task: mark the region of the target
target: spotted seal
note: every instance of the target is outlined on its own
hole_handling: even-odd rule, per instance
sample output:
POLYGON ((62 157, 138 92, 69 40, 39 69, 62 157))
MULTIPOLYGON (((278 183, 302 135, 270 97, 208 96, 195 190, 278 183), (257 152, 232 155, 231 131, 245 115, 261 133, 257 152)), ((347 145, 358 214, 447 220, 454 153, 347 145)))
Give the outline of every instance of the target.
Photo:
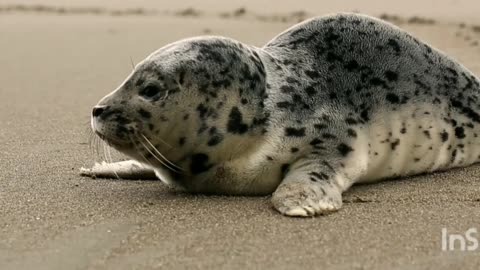
POLYGON ((110 145, 134 159, 118 163, 97 165, 82 172, 87 175, 112 176, 114 171, 124 177, 135 172, 139 176, 152 174, 152 169, 166 184, 194 192, 225 194, 263 195, 272 193, 273 206, 283 214, 291 216, 310 216, 337 210, 342 206, 342 193, 354 184, 441 170, 472 164, 480 160, 480 81, 471 72, 448 56, 393 25, 371 17, 355 14, 337 14, 311 19, 296 25, 282 33, 260 48, 222 37, 199 37, 179 41, 159 49, 137 65, 132 73, 115 91, 103 98, 93 110, 92 121, 93 131, 110 145))

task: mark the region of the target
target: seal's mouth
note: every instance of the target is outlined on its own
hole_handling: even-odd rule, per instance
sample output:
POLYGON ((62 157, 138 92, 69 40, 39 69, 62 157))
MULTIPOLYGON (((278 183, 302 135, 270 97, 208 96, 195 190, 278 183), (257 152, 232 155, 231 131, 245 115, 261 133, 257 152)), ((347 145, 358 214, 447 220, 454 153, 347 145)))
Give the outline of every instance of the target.
POLYGON ((95 131, 95 134, 101 138, 99 139, 101 139, 111 146, 115 148, 129 148, 133 146, 132 142, 131 141, 121 140, 114 138, 109 137, 97 131, 95 131))
MULTIPOLYGON (((140 131, 132 128, 127 129, 123 128, 124 133, 122 133, 130 139, 128 140, 123 139, 113 136, 108 136, 95 129, 93 133, 110 146, 123 153, 137 160, 141 160, 145 161, 154 167, 160 167, 173 173, 176 175, 186 175, 185 169, 184 169, 170 160, 159 150, 159 146, 154 144, 147 136, 140 131)), ((173 147, 161 139, 162 143, 171 148, 173 147)))

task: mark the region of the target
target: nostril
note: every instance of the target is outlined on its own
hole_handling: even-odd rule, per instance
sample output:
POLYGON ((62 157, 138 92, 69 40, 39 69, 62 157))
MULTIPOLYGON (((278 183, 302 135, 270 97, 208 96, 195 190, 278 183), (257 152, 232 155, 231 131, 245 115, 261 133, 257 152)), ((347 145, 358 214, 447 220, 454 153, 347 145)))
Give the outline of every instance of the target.
POLYGON ((105 111, 106 107, 107 106, 95 106, 93 109, 92 113, 93 117, 98 117, 105 111))

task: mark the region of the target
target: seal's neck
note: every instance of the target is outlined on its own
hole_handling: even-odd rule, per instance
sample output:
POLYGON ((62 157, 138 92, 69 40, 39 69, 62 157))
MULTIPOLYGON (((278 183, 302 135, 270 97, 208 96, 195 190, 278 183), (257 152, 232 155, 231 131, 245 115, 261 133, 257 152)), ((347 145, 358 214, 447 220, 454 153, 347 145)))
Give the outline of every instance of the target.
POLYGON ((191 65, 184 69, 185 82, 183 86, 193 90, 197 94, 193 98, 190 109, 191 113, 182 117, 189 117, 187 126, 183 123, 171 129, 170 136, 178 140, 176 147, 167 153, 170 159, 179 164, 193 175, 200 174, 221 163, 244 157, 255 150, 267 131, 269 119, 269 114, 264 108, 267 97, 266 72, 261 56, 261 49, 244 45, 238 42, 227 39, 218 39, 192 45, 191 49, 199 51, 195 58, 203 63, 191 65))

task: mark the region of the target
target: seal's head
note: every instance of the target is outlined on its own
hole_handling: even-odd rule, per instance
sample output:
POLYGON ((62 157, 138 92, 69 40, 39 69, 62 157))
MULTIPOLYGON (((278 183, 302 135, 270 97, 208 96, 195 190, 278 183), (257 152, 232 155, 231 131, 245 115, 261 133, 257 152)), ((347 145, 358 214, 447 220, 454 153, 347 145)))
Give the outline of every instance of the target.
POLYGON ((229 132, 233 137, 237 135, 248 136, 254 129, 255 123, 263 121, 260 116, 265 96, 265 71, 259 55, 255 50, 231 39, 210 37, 183 40, 159 49, 137 65, 127 79, 114 91, 105 97, 92 109, 92 127, 95 133, 116 149, 140 161, 157 162, 160 158, 176 162, 184 160, 190 156, 200 152, 205 155, 215 152, 218 147, 226 147, 226 138, 229 132), (160 151, 164 157, 159 157, 160 151))

